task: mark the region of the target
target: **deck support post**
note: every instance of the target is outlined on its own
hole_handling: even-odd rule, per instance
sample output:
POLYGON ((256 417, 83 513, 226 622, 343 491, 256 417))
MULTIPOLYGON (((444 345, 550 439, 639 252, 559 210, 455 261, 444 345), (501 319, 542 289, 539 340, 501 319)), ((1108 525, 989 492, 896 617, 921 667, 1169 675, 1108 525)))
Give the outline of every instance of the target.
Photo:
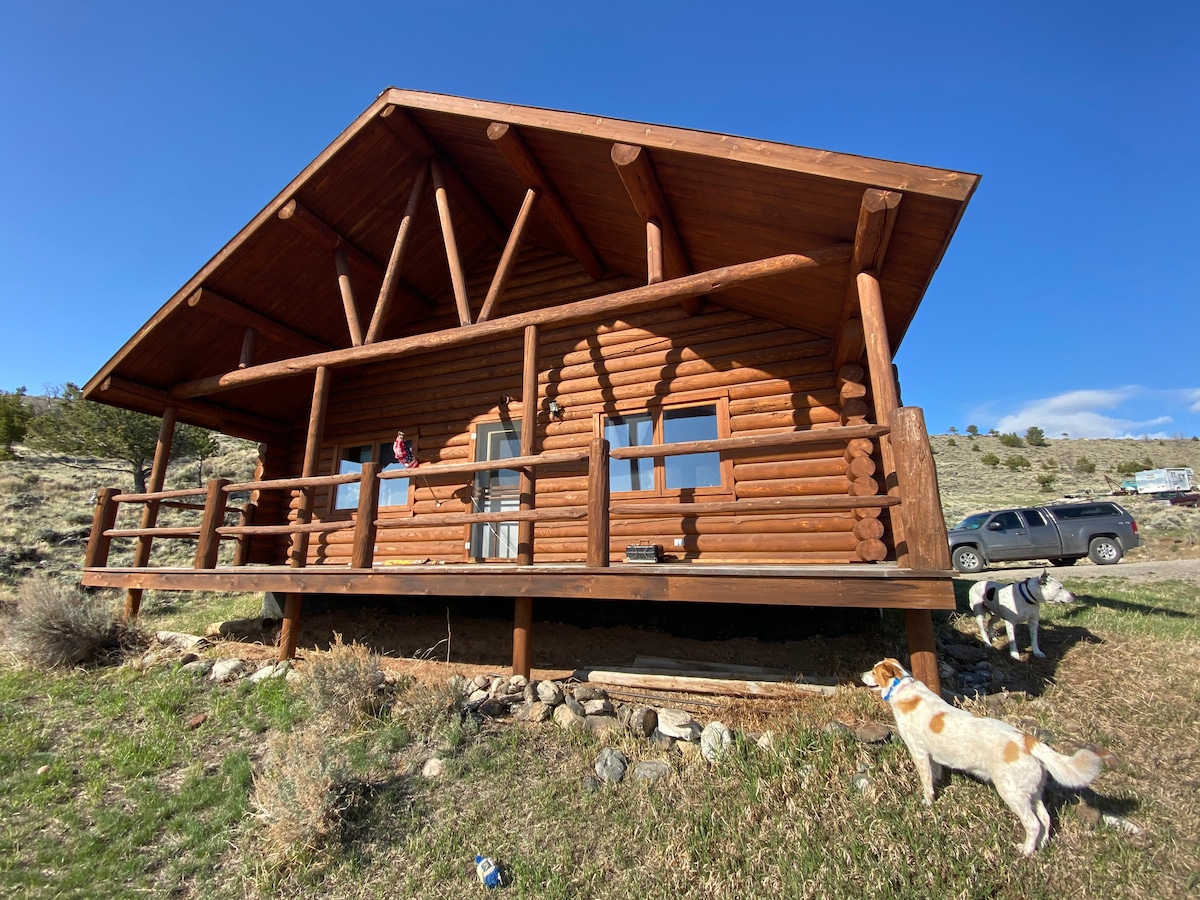
MULTIPOLYGON (((917 407, 900 407, 892 412, 889 421, 897 463, 897 478, 902 504, 898 509, 904 521, 910 568, 924 570, 949 570, 951 566, 944 518, 940 505, 937 477, 922 410, 917 407)), ((924 610, 907 610, 906 615, 913 675, 937 692, 940 688, 931 614, 924 610)))
MULTIPOLYGON (((526 327, 524 334, 522 391, 522 424, 519 454, 525 458, 536 454, 538 394, 537 380, 538 368, 539 330, 535 324, 526 327)), ((514 603, 513 659, 513 674, 529 677, 531 669, 532 598, 516 597, 514 603)), ((534 521, 522 519, 518 524, 518 540, 517 563, 523 566, 532 565, 534 558, 534 521)), ((536 508, 536 475, 533 467, 525 466, 520 471, 519 493, 521 512, 531 511, 536 508)))
POLYGON ((372 567, 378 509, 379 485, 377 478, 380 467, 378 462, 372 461, 363 464, 361 474, 357 512, 350 566, 354 569, 367 569, 372 567))
MULTIPOLYGON (((330 386, 330 369, 324 365, 316 369, 313 394, 301 476, 309 479, 317 473, 319 449, 323 434, 327 403, 330 386)), ((301 594, 289 593, 286 598, 278 659, 282 661, 290 659, 295 655, 301 606, 301 594)), ((293 534, 288 565, 293 568, 303 568, 307 564, 308 534, 303 532, 293 534)), ((296 523, 307 524, 311 519, 313 496, 311 487, 300 490, 300 501, 296 513, 296 523)))
MULTIPOLYGON (((240 568, 248 563, 251 538, 249 534, 239 534, 236 539, 234 555, 232 565, 240 568)), ((238 523, 239 527, 253 526, 257 510, 257 504, 251 501, 245 503, 240 507, 238 523)))
POLYGON ((591 441, 588 474, 588 492, 587 496, 588 522, 587 567, 608 567, 610 562, 609 544, 610 528, 609 516, 610 496, 610 444, 605 438, 599 437, 591 441))
POLYGON ((220 538, 216 530, 223 524, 226 506, 224 487, 231 482, 227 479, 216 478, 209 481, 207 489, 205 503, 194 562, 194 569, 210 570, 216 567, 220 544, 220 538))
MULTIPOLYGON (((168 406, 163 410, 147 491, 152 493, 162 490, 174 435, 177 417, 177 406, 168 406)), ((139 568, 147 566, 152 546, 152 536, 146 535, 138 538, 134 553, 133 566, 139 568)), ((136 618, 139 612, 143 590, 134 588, 127 591, 124 607, 125 617, 131 619, 136 618)), ((160 501, 147 501, 143 509, 140 527, 144 529, 155 527, 160 501)))
POLYGON ((119 489, 109 487, 99 491, 94 513, 92 526, 85 554, 84 568, 106 568, 112 539, 104 533, 114 527, 117 514, 119 489))

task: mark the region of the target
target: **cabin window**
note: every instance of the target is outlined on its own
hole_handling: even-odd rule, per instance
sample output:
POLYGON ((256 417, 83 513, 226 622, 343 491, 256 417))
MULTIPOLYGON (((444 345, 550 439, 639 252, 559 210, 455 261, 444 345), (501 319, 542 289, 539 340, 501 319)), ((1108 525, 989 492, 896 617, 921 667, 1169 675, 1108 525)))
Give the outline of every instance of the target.
MULTIPOLYGON (((381 472, 402 470, 404 466, 396 460, 392 441, 379 441, 367 444, 341 447, 336 474, 361 472, 363 463, 374 461, 380 462, 381 472)), ((408 506, 410 479, 406 477, 379 481, 379 507, 408 506)), ((333 509, 339 511, 355 510, 358 506, 360 485, 356 483, 336 485, 333 509)))
MULTIPOLYGON (((722 436, 720 417, 722 404, 713 403, 632 413, 614 414, 603 418, 603 435, 612 449, 649 446, 716 439, 722 436)), ((665 457, 612 460, 610 464, 610 489, 612 493, 645 492, 659 495, 698 490, 719 491, 724 485, 722 460, 718 452, 709 452, 665 457)))

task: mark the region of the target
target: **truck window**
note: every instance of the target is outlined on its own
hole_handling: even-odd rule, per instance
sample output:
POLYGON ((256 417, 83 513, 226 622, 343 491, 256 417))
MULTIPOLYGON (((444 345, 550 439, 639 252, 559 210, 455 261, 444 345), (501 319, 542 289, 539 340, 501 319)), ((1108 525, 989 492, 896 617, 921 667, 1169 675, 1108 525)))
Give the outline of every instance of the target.
POLYGON ((1035 509, 1027 509, 1021 511, 1021 515, 1025 521, 1026 525, 1030 527, 1039 527, 1044 526, 1048 523, 1041 512, 1035 509))
POLYGON ((1016 512, 1010 511, 997 514, 992 521, 998 522, 1003 529, 1018 529, 1022 527, 1021 523, 1016 512))
POLYGON ((1056 508, 1052 511, 1055 517, 1061 520, 1067 520, 1112 515, 1121 515, 1120 511, 1113 504, 1107 503, 1056 508))

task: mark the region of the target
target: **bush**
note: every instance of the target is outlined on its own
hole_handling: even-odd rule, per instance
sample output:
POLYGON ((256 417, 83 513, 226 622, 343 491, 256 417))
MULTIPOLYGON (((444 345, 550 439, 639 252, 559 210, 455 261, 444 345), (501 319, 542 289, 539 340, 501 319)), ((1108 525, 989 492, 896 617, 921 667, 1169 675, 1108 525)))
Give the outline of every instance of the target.
POLYGON ((1042 461, 1042 468, 1052 470, 1058 468, 1058 462, 1055 458, 1050 458, 1042 461))
POLYGON ((971 452, 981 452, 981 448, 975 443, 971 443, 971 452))
POLYGON ((1075 461, 1073 465, 1074 471, 1081 474, 1093 474, 1096 470, 1096 464, 1085 456, 1080 456, 1075 461))
POLYGON ((978 427, 975 425, 968 425, 966 430, 969 435, 973 437, 977 435, 979 431, 978 427))
POLYGON ((1117 464, 1116 470, 1118 474, 1127 475, 1131 475, 1141 471, 1148 470, 1156 468, 1155 464, 1148 455, 1141 461, 1129 461, 1117 464))
POLYGON ((1057 476, 1053 473, 1044 473, 1036 476, 1036 480, 1043 492, 1051 492, 1052 486, 1057 480, 1057 476))
POLYGON ((952 437, 947 439, 947 446, 957 446, 957 442, 955 438, 952 437))
POLYGON ((981 457, 981 463, 987 466, 993 467, 998 465, 1000 461, 998 456, 995 454, 990 452, 981 457))
POLYGON ((327 651, 315 651, 309 654, 303 672, 301 692, 313 712, 328 717, 334 725, 349 726, 380 714, 387 708, 389 697, 380 657, 356 642, 345 646, 340 634, 335 634, 335 641, 327 651))
POLYGON ((7 628, 9 639, 17 653, 32 664, 43 667, 61 667, 101 665, 120 659, 125 653, 145 647, 147 641, 133 625, 118 614, 107 599, 89 596, 78 589, 44 576, 36 576, 22 582, 18 589, 15 613, 7 628))
POLYGON ((1008 433, 1000 434, 998 438, 1000 443, 1004 446, 1012 448, 1016 448, 1024 446, 1024 440, 1014 432, 1008 433))
POLYGON ((1048 446, 1043 430, 1035 426, 1031 426, 1026 432, 1025 439, 1029 446, 1034 447, 1043 447, 1048 446))
POLYGON ((1030 468, 1032 464, 1027 458, 1021 455, 1010 455, 1003 461, 1005 466, 1014 471, 1025 468, 1030 468))

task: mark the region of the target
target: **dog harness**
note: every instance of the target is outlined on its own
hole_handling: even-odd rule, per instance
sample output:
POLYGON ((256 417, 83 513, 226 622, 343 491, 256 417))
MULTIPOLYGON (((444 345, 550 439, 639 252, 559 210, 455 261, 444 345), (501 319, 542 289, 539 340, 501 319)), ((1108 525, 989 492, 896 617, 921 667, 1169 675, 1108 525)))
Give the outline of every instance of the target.
POLYGON ((904 684, 916 680, 911 676, 904 676, 903 678, 897 677, 892 679, 883 693, 882 698, 885 702, 889 700, 895 690, 904 684))

